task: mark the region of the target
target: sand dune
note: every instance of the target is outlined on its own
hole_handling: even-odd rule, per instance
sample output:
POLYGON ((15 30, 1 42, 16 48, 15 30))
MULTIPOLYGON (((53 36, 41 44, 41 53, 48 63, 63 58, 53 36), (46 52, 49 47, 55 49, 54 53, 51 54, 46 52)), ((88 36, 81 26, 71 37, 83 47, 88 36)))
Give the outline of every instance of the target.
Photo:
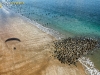
POLYGON ((51 42, 55 40, 55 38, 44 32, 39 29, 35 26, 31 24, 25 20, 24 20, 18 16, 15 15, 11 16, 11 14, 6 14, 1 8, 0 11, 0 75, 86 75, 84 70, 81 64, 79 63, 77 63, 77 67, 73 65, 70 66, 66 64, 61 64, 58 60, 51 57, 51 55, 50 51, 52 51, 50 44, 51 42), (5 40, 13 37, 20 38, 21 42, 15 41, 10 41, 5 43, 5 40), (14 50, 14 47, 16 47, 16 50, 14 50))

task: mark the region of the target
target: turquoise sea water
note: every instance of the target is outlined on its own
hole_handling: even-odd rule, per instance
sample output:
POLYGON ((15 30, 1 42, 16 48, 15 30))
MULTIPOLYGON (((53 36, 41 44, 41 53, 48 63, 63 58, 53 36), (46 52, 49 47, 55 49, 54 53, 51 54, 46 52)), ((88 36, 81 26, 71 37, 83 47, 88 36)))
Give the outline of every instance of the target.
MULTIPOLYGON (((30 1, 22 0, 13 0, 16 1, 24 1, 25 4, 21 5, 16 5, 8 6, 8 8, 16 12, 17 13, 19 13, 24 16, 39 23, 44 26, 47 27, 51 28, 61 33, 62 34, 67 36, 66 32, 70 32, 69 33, 74 35, 77 36, 85 36, 100 37, 100 1, 98 0, 87 0, 89 1, 83 0, 61 0, 63 1, 57 0, 52 1, 46 0, 28 0, 30 1)), ((94 63, 96 67, 100 70, 100 57, 99 59, 100 55, 100 50, 98 50, 97 54, 95 51, 94 55, 90 56, 92 55, 89 56, 90 58, 94 63)))
POLYGON ((61 6, 56 4, 55 2, 55 4, 51 3, 53 4, 47 3, 49 4, 44 3, 31 1, 30 3, 28 2, 23 5, 14 5, 10 8, 13 10, 19 13, 20 13, 25 16, 31 19, 31 20, 35 20, 36 21, 44 26, 52 28, 58 30, 66 32, 69 32, 74 34, 91 35, 91 34, 96 35, 100 35, 100 25, 99 21, 100 15, 98 12, 100 11, 99 8, 97 12, 94 12, 96 10, 92 10, 94 11, 92 12, 91 8, 88 12, 89 7, 88 6, 86 10, 86 7, 82 7, 78 8, 78 6, 75 7, 70 5, 64 6, 65 5, 61 6))

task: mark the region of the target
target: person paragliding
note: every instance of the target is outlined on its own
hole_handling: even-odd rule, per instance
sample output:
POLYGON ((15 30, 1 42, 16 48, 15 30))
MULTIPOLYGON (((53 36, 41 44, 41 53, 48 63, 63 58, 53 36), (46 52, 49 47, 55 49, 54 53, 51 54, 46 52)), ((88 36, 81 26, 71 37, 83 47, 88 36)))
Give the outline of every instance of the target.
MULTIPOLYGON (((5 44, 6 43, 10 41, 16 41, 21 42, 21 40, 17 38, 9 38, 5 40, 5 44)), ((16 50, 16 47, 12 48, 15 50, 16 50)))

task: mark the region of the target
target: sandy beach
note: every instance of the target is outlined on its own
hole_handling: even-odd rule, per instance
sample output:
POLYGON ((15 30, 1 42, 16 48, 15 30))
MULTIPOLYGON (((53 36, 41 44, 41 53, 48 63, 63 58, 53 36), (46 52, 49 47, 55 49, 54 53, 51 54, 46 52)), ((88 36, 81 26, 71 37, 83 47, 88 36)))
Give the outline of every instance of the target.
POLYGON ((77 66, 77 67, 73 65, 70 66, 66 64, 61 64, 58 60, 51 57, 51 53, 50 53, 52 49, 50 45, 55 39, 54 37, 42 31, 34 25, 28 22, 27 20, 23 19, 19 16, 14 13, 12 13, 8 11, 4 8, 1 8, 0 11, 0 75, 86 75, 85 72, 84 68, 82 66, 78 61, 77 66), (9 41, 5 43, 5 39, 6 40, 9 38, 18 38, 22 41, 21 42, 15 41, 9 41), (16 47, 16 50, 14 50, 14 47, 16 47))

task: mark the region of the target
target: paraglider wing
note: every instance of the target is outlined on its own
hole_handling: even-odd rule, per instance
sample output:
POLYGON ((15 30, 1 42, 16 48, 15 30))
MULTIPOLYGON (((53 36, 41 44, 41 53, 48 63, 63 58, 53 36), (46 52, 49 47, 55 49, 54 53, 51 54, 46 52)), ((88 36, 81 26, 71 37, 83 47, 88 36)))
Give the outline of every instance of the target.
POLYGON ((10 38, 4 41, 6 42, 14 40, 21 42, 20 39, 16 38, 10 38))

